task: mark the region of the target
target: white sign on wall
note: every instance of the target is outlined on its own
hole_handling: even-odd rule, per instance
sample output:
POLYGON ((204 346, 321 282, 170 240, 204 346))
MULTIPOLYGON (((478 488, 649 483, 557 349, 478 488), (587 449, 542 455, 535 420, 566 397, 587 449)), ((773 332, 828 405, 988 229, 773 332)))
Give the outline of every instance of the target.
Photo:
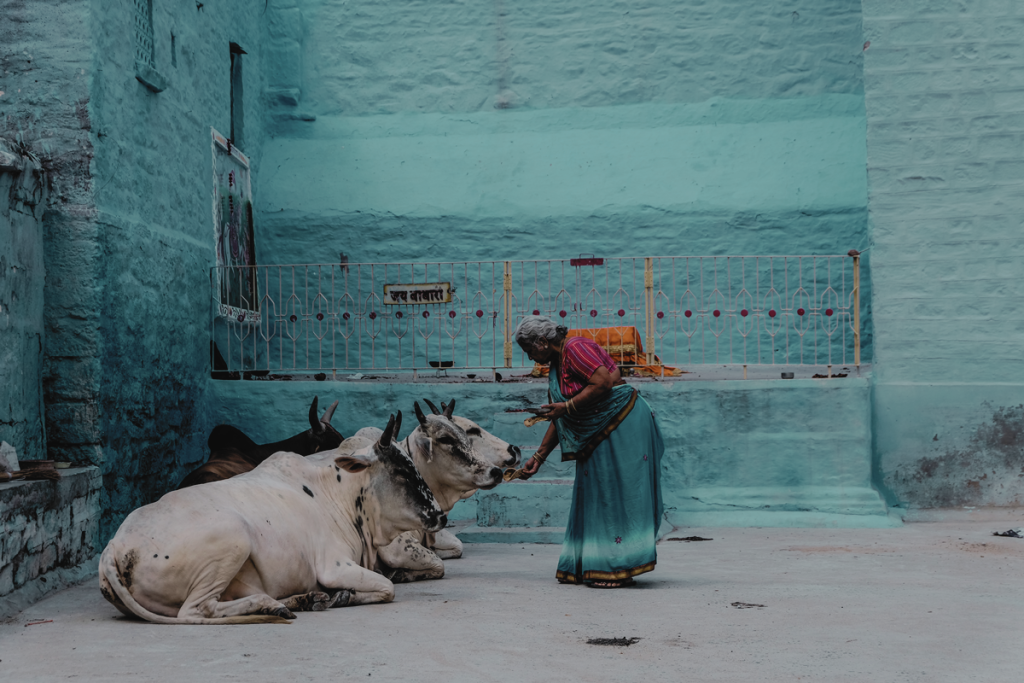
POLYGON ((441 283, 391 284, 384 284, 384 304, 389 305, 429 304, 448 303, 452 302, 451 291, 451 282, 441 283))

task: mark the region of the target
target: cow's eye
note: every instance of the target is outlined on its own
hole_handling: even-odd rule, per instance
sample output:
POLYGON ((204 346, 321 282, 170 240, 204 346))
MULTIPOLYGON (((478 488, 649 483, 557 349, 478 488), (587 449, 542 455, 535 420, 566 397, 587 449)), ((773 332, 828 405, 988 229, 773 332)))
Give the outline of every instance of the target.
POLYGON ((439 443, 447 445, 455 445, 456 442, 454 438, 450 436, 446 436, 439 438, 439 443))
POLYGON ((467 430, 466 431, 467 435, 476 436, 481 436, 482 434, 480 429, 478 428, 471 428, 467 430))

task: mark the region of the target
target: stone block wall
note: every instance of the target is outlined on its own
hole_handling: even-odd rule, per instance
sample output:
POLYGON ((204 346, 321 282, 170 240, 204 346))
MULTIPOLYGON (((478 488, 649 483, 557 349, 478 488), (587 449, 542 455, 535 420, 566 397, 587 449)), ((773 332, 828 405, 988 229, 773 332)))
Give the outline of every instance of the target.
POLYGON ((1024 50, 1019 33, 1024 24, 1024 4, 1006 0, 904 1, 864 0, 864 11, 869 209, 872 244, 875 331, 875 419, 877 468, 889 490, 890 500, 911 506, 1016 505, 1024 503, 1024 359, 1020 352, 1024 337, 1020 250, 1024 241, 1024 50))
POLYGON ((95 571, 96 557, 103 547, 98 532, 101 478, 97 467, 66 469, 60 481, 17 481, 0 485, 0 609, 0 619, 13 614, 50 592, 72 585, 95 571))

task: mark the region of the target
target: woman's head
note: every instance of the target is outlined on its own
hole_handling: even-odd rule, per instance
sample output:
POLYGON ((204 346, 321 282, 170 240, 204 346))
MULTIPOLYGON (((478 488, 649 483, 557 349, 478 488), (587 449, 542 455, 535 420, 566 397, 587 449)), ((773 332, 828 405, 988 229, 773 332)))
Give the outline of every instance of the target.
POLYGON ((548 363, 556 353, 554 348, 566 335, 569 329, 564 326, 558 325, 547 316, 531 315, 525 317, 516 328, 514 335, 517 342, 526 354, 535 362, 548 363))

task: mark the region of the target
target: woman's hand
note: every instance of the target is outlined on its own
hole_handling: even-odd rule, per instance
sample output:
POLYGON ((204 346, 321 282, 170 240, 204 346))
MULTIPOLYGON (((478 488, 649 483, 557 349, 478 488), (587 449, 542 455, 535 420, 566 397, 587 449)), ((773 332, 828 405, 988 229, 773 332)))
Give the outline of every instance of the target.
POLYGON ((548 409, 549 412, 543 413, 543 417, 546 417, 552 420, 562 417, 568 414, 568 410, 567 403, 561 402, 562 403, 546 404, 541 406, 542 409, 548 409))
POLYGON ((524 480, 528 479, 538 472, 542 461, 535 457, 531 457, 523 467, 523 472, 520 478, 524 480))

